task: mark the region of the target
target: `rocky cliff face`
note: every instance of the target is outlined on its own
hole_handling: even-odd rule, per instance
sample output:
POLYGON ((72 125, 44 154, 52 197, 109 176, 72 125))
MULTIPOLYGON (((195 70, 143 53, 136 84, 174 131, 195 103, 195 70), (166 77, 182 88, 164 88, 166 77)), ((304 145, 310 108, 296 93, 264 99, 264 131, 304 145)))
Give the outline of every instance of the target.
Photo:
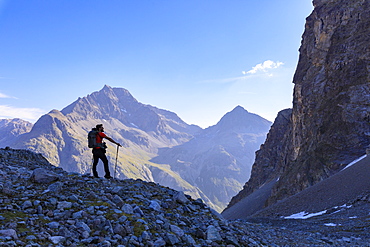
MULTIPOLYGON (((276 137, 284 141, 279 144, 282 153, 273 154, 269 152, 265 155, 275 155, 271 157, 258 155, 252 171, 252 176, 260 179, 257 183, 253 179, 245 185, 245 191, 240 194, 247 195, 257 189, 259 185, 274 177, 280 177, 265 205, 270 205, 281 199, 288 197, 332 175, 345 165, 364 154, 367 147, 370 143, 370 36, 370 2, 362 0, 337 1, 324 0, 314 1, 315 9, 307 19, 302 41, 299 60, 293 82, 295 84, 294 91, 293 107, 289 125, 291 126, 283 136, 276 137), (271 164, 268 160, 276 159, 275 164, 271 164), (266 176, 269 170, 275 174, 266 176), (277 164, 283 164, 278 166, 282 169, 274 169, 277 164)), ((271 142, 264 145, 264 150, 274 150, 272 146, 278 143, 271 142)), ((275 133, 273 128, 270 133, 275 133)), ((261 148, 260 154, 264 152, 261 148)))
POLYGON ((292 160, 287 162, 286 173, 281 178, 275 190, 271 202, 293 194, 326 178, 336 172, 345 165, 366 153, 366 148, 370 143, 370 55, 370 2, 361 0, 351 1, 314 1, 315 9, 307 19, 306 30, 303 36, 299 62, 293 81, 295 85, 294 90, 292 121, 292 160))

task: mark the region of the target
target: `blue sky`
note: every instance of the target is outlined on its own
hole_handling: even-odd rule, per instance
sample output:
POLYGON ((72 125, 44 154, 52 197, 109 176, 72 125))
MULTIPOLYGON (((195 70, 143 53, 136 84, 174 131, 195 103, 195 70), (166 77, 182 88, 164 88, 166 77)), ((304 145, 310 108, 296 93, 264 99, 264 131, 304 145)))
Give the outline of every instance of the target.
POLYGON ((273 122, 278 111, 292 106, 292 79, 298 59, 298 51, 304 29, 305 19, 313 9, 311 0, 164 0, 89 0, 0 0, 0 118, 20 118, 34 122, 42 115, 53 109, 61 110, 78 98, 99 90, 105 85, 126 88, 140 102, 175 112, 187 123, 206 127, 216 124, 222 116, 238 105, 273 122))

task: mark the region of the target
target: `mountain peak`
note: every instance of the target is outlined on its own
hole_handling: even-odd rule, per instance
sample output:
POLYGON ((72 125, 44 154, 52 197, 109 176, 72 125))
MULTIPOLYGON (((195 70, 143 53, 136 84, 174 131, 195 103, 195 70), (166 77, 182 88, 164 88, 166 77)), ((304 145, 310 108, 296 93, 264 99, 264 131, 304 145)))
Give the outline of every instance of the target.
POLYGON ((243 115, 249 115, 250 113, 241 106, 239 105, 235 107, 232 111, 228 112, 221 118, 220 122, 223 121, 225 121, 225 119, 234 118, 239 117, 243 115))
POLYGON ((229 130, 242 128, 246 128, 252 130, 257 130, 254 128, 260 128, 265 129, 265 128, 270 126, 271 122, 263 118, 256 114, 250 113, 242 107, 243 106, 238 105, 231 111, 225 114, 217 124, 218 128, 225 129, 223 130, 229 129, 229 130))
POLYGON ((248 113, 248 111, 244 108, 241 106, 239 105, 235 107, 231 112, 243 112, 243 111, 248 113))
POLYGON ((106 83, 102 89, 103 90, 113 90, 111 89, 113 88, 108 85, 106 83))

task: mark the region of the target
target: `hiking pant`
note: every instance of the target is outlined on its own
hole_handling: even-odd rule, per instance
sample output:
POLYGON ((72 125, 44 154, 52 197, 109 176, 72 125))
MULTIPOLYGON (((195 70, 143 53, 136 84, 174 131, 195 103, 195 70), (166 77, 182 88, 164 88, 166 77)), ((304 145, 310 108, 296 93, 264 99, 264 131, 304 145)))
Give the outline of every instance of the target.
POLYGON ((98 177, 97 168, 97 166, 99 159, 102 160, 103 164, 104 164, 105 176, 106 177, 110 177, 110 173, 108 164, 108 160, 105 154, 105 149, 101 148, 97 149, 93 149, 92 154, 93 152, 93 165, 92 169, 93 171, 93 175, 96 177, 98 177))

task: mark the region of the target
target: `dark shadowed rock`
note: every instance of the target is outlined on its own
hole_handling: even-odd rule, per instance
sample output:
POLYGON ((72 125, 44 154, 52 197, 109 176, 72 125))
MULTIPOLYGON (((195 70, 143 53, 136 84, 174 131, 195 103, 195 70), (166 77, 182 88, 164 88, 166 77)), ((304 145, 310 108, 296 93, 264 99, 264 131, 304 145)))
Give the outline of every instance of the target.
MULTIPOLYGON (((291 114, 280 131, 273 127, 265 143, 257 154, 250 181, 246 183, 243 190, 230 202, 229 209, 236 203, 247 197, 275 179, 277 182, 268 191, 267 199, 261 204, 260 208, 274 204, 278 201, 291 196, 333 175, 350 162, 365 154, 370 142, 370 75, 369 71, 370 63, 370 51, 368 45, 370 41, 370 2, 362 0, 340 0, 336 1, 324 0, 313 0, 315 7, 311 15, 307 18, 301 46, 299 60, 293 80, 294 85, 293 106, 291 114)), ((273 126, 282 119, 278 117, 273 126)))
POLYGON ((368 1, 359 0, 341 1, 314 1, 315 8, 313 12, 307 19, 300 50, 300 56, 295 75, 293 79, 294 87, 290 157, 286 162, 285 171, 274 188, 269 204, 294 194, 332 175, 353 160, 365 154, 366 147, 370 144, 370 85, 369 81, 370 51, 368 47, 370 40, 370 6, 368 1))

